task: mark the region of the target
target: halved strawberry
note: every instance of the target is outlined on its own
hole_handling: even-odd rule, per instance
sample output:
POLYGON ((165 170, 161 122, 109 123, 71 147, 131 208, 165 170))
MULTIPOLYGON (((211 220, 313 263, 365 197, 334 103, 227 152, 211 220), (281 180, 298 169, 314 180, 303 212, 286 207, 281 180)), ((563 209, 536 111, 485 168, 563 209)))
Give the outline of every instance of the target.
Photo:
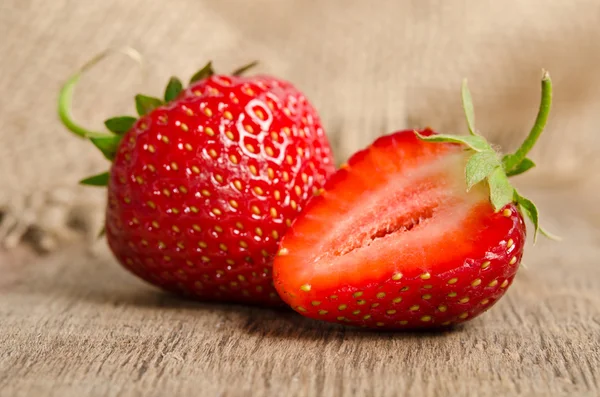
POLYGON ((470 94, 464 85, 463 95, 471 136, 454 136, 437 134, 428 129, 420 132, 405 130, 380 138, 368 148, 357 153, 327 183, 321 195, 313 199, 282 240, 274 266, 275 287, 286 302, 303 315, 322 320, 376 328, 405 328, 443 326, 468 320, 490 308, 504 293, 511 283, 520 263, 526 234, 522 211, 531 217, 537 231, 537 211, 531 202, 518 194, 506 178, 531 168, 532 162, 524 157, 539 135, 546 121, 551 95, 550 79, 546 73, 543 80, 543 101, 536 125, 522 147, 516 154, 501 158, 475 130, 470 94))

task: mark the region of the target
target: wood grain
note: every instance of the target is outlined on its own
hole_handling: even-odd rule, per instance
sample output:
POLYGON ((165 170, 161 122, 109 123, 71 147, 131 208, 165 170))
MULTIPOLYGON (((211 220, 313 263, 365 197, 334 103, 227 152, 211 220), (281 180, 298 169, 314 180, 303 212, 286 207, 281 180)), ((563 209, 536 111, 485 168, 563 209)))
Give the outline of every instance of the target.
POLYGON ((536 247, 529 247, 526 259, 527 267, 522 269, 507 296, 491 312, 449 333, 370 333, 307 320, 291 312, 248 307, 207 304, 181 300, 141 283, 120 268, 104 248, 94 255, 80 245, 46 258, 35 258, 32 254, 0 253, 0 396, 16 396, 255 396, 597 396, 600 391, 600 282, 598 222, 579 206, 574 210, 564 210, 565 195, 554 199, 543 194, 549 227, 560 225, 565 240, 560 244, 540 241, 536 247))

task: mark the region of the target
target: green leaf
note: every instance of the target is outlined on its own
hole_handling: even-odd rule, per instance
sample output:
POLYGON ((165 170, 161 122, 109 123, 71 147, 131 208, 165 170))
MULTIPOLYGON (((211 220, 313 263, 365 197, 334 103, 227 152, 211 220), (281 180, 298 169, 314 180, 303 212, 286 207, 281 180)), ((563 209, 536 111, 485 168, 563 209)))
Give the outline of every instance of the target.
POLYGON ((139 115, 142 116, 150 112, 159 106, 163 105, 163 101, 157 98, 139 94, 135 96, 136 109, 139 115))
POLYGON ((90 138, 91 142, 101 151, 108 160, 112 161, 114 158, 118 148, 122 136, 116 135, 111 136, 95 138, 90 138))
POLYGON ((239 68, 232 72, 232 75, 235 76, 240 76, 242 75, 249 70, 255 67, 258 63, 258 61, 254 61, 250 63, 239 68))
POLYGON ((204 67, 194 74, 190 80, 190 84, 207 78, 213 75, 214 75, 214 71, 212 67, 212 62, 208 62, 204 67))
POLYGON ((498 166, 487 178, 490 189, 490 200, 496 212, 503 208, 505 206, 513 201, 514 195, 514 189, 510 183, 502 167, 498 166))
POLYGON ((552 240, 559 241, 561 240, 561 238, 549 232, 543 228, 539 224, 539 213, 537 208, 535 204, 530 200, 522 196, 515 190, 514 195, 514 200, 517 204, 522 213, 524 213, 530 220, 534 226, 534 244, 537 240, 538 231, 539 232, 546 237, 552 240))
POLYGON ((183 85, 181 81, 176 77, 171 77, 165 91, 164 98, 165 102, 169 102, 175 99, 180 93, 183 89, 183 85))
POLYGON ((514 200, 517 204, 522 213, 524 213, 530 220, 534 226, 534 244, 537 239, 537 234, 539 230, 539 215, 538 210, 534 203, 528 199, 522 196, 515 190, 514 193, 514 200))
POLYGON ((467 184, 467 191, 471 189, 475 185, 487 178, 496 168, 500 166, 500 162, 495 152, 493 151, 484 151, 482 152, 477 152, 470 157, 466 165, 465 173, 467 184))
POLYGON ((467 80, 464 78, 462 86, 462 102, 464 111, 466 118, 469 131, 471 135, 477 135, 475 131, 475 120, 474 107, 471 94, 467 84, 467 80))
POLYGON ((109 172, 104 172, 84 179, 79 182, 79 183, 83 185, 94 186, 106 186, 108 185, 109 177, 109 172))
POLYGON ((414 131, 418 138, 425 141, 432 142, 439 142, 458 143, 463 144, 469 147, 469 148, 478 152, 487 151, 493 150, 488 142, 483 137, 479 136, 465 136, 457 135, 439 134, 428 136, 424 136, 420 135, 418 131, 414 131))
POLYGON ((106 232, 106 229, 104 225, 99 232, 97 236, 98 240, 99 239, 105 236, 106 232))
POLYGON ((129 131, 137 120, 135 117, 129 116, 121 116, 108 119, 104 122, 107 129, 112 132, 120 135, 125 133, 129 131))
POLYGON ((523 173, 534 167, 535 167, 535 163, 530 159, 529 158, 525 158, 512 170, 507 172, 507 176, 511 177, 512 176, 518 175, 523 173))

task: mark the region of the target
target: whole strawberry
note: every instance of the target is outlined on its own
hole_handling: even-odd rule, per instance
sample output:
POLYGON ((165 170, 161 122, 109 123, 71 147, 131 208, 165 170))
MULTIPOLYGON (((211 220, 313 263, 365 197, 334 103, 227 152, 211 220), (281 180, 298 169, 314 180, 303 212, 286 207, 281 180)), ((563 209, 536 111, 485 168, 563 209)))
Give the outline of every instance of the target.
POLYGON ((72 122, 66 110, 72 88, 78 76, 71 80, 63 90, 61 114, 64 122, 72 131, 90 138, 112 163, 111 171, 81 181, 90 185, 108 185, 108 206, 106 216, 106 236, 111 250, 123 266, 145 280, 162 288, 204 299, 269 304, 281 303, 272 284, 272 261, 279 240, 316 189, 322 187, 327 176, 334 171, 330 148, 316 111, 302 94, 287 82, 268 76, 242 77, 243 68, 229 75, 215 74, 210 63, 193 77, 186 90, 178 79, 172 78, 166 90, 164 100, 138 95, 136 105, 140 118, 120 117, 107 120, 106 125, 114 134, 101 135, 89 133, 72 122))
POLYGON ((551 86, 549 76, 544 74, 542 105, 532 133, 515 154, 502 157, 475 131, 470 93, 464 85, 463 96, 471 136, 438 135, 432 131, 401 131, 378 139, 368 148, 357 153, 330 179, 321 195, 313 200, 285 236, 274 265, 275 286, 284 300, 301 314, 317 319, 378 329, 391 329, 447 326, 469 320, 486 311, 500 299, 512 282, 522 257, 526 232, 522 214, 529 216, 538 232, 538 216, 536 207, 513 188, 506 178, 529 170, 534 163, 525 157, 544 127, 550 106, 551 86))

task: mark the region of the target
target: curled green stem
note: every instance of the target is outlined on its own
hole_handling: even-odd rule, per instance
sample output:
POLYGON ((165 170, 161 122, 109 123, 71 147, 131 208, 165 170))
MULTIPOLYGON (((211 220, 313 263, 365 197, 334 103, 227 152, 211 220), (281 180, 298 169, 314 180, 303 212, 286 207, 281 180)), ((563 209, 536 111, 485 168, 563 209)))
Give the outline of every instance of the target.
POLYGON ((78 124, 74 119, 71 113, 71 107, 74 90, 82 75, 108 56, 114 53, 121 53, 126 55, 140 64, 142 64, 142 57, 140 53, 134 49, 129 47, 114 49, 107 49, 94 57, 85 64, 65 82, 60 91, 58 101, 58 114, 61 121, 66 128, 75 134, 83 138, 95 138, 108 136, 109 134, 90 130, 78 124))
POLYGON ((549 73, 544 69, 541 83, 542 87, 540 107, 534 125, 529 134, 523 143, 515 153, 507 155, 503 158, 503 163, 504 169, 508 172, 510 172, 519 166, 529 152, 534 146, 546 125, 551 106, 552 98, 552 82, 549 73))

